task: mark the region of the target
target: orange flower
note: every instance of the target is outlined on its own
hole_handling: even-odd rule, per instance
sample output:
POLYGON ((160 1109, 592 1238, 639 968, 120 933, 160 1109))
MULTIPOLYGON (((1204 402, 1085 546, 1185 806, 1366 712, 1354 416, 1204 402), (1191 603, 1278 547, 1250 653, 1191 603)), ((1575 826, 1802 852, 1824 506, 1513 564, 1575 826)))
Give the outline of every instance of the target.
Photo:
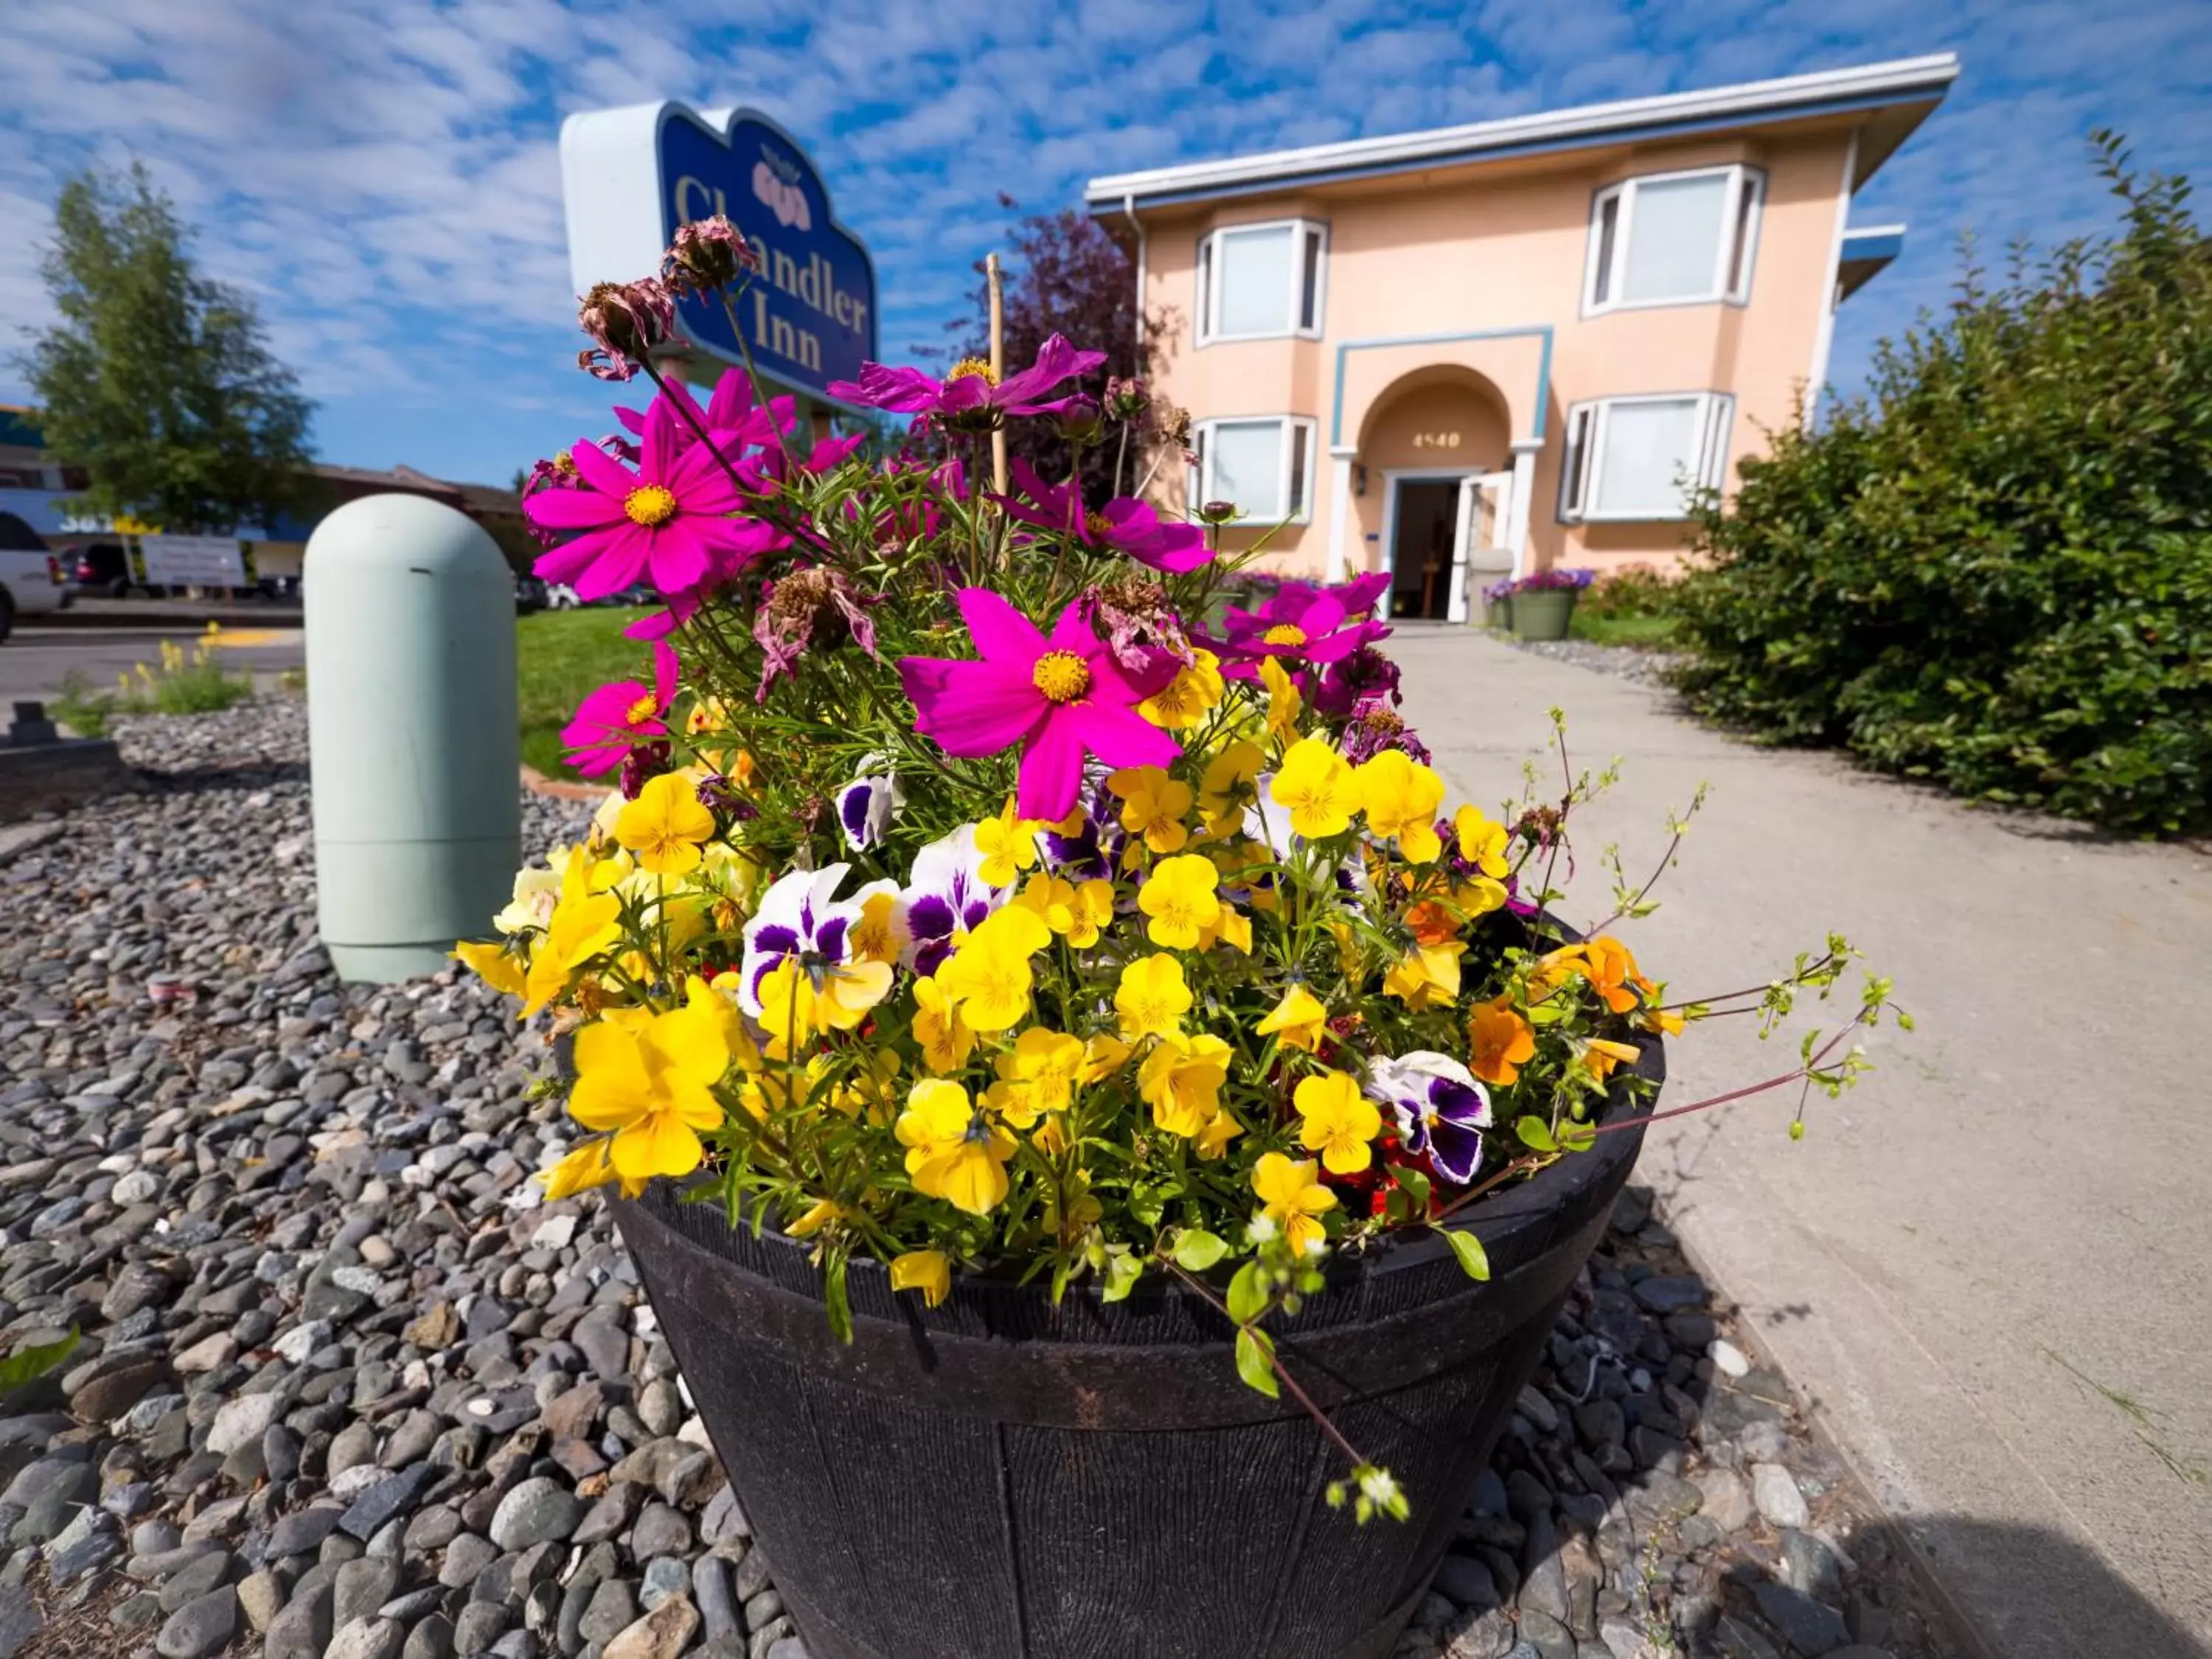
POLYGON ((1646 986, 1628 949, 1610 936, 1601 936, 1552 951, 1543 958, 1533 983, 1547 992, 1575 975, 1584 978, 1613 1012, 1626 1013, 1638 1007, 1638 999, 1633 986, 1646 986))
POLYGON ((1405 911, 1404 921, 1417 943, 1423 946, 1436 946, 1446 944, 1458 936, 1462 921, 1449 904, 1431 896, 1417 901, 1405 911))
POLYGON ((1517 1080, 1520 1066, 1534 1057, 1535 1051, 1533 1027, 1511 1006, 1510 997, 1504 996, 1474 1006, 1469 1020, 1470 1068, 1477 1079, 1488 1085, 1507 1086, 1517 1080))

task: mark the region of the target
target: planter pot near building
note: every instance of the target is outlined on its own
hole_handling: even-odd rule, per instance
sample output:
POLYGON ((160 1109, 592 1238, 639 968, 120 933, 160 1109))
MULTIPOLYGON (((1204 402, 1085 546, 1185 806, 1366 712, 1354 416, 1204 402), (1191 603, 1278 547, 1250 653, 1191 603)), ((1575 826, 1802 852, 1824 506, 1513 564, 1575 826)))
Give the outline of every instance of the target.
POLYGON ((1580 590, 1570 588, 1527 590, 1510 596, 1511 628, 1516 638, 1532 641, 1556 641, 1566 639, 1580 590))
POLYGON ((1482 603, 1481 621, 1484 627, 1510 631, 1513 627, 1513 596, 1509 593, 1495 599, 1485 599, 1482 603))
MULTIPOLYGON (((1357 1523, 1323 1497, 1343 1459, 1295 1403, 1264 1398, 1237 1380, 1228 1324, 1182 1286, 1149 1276, 1127 1302, 1109 1306, 1079 1286, 1055 1309, 1043 1286, 962 1274, 939 1309, 891 1291, 878 1264, 855 1261, 848 1275, 854 1340, 830 1334, 809 1244, 729 1224, 719 1202, 684 1203, 665 1181, 614 1207, 618 1224, 780 1591, 817 1659, 1388 1659, 1453 1536, 1474 1483, 1639 1151, 1640 1123, 1474 1206, 1472 1224, 1493 1269, 1487 1283, 1470 1282, 1441 1237, 1420 1233, 1332 1265, 1330 1285, 1276 1334, 1285 1363, 1365 1455, 1393 1470, 1412 1501, 1411 1521, 1357 1523)), ((1640 1069, 1656 1080, 1664 1059, 1650 1038, 1640 1069)), ((1617 1090, 1607 1116, 1625 1122, 1637 1112, 1617 1090)))

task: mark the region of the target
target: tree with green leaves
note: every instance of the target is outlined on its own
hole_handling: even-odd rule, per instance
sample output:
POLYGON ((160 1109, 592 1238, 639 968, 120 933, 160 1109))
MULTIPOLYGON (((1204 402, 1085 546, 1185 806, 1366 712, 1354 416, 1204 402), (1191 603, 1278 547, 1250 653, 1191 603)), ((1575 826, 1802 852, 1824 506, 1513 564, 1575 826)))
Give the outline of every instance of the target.
POLYGON ((64 185, 55 207, 55 234, 40 265, 59 317, 18 360, 33 389, 48 446, 91 475, 87 496, 97 511, 143 517, 175 532, 227 532, 301 501, 308 483, 307 441, 313 404, 298 392, 296 375, 271 354, 251 298, 198 272, 191 256, 191 231, 139 163, 125 178, 91 170, 64 185))

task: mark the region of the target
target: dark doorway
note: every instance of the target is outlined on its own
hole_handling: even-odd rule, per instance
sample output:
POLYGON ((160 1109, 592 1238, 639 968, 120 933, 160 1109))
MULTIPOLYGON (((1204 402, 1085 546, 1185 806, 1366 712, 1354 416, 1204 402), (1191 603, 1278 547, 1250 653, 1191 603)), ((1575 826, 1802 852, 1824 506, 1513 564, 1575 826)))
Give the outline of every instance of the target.
POLYGON ((1395 532, 1391 554, 1393 572, 1391 615, 1407 618, 1443 618, 1447 613, 1451 586, 1455 516, 1459 484, 1455 480, 1400 480, 1395 483, 1395 532))

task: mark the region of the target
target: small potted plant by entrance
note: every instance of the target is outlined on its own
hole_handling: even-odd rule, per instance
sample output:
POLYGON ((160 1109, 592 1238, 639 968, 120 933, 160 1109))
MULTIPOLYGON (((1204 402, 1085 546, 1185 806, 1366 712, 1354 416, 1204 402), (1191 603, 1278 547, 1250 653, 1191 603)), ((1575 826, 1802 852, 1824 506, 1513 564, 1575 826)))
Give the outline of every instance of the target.
MULTIPOLYGON (((1568 819, 1597 786, 1586 775, 1491 815, 1457 805, 1403 718, 1375 609, 1388 575, 1212 609, 1232 568, 1212 531, 1121 495, 1098 504, 1014 461, 1005 489, 986 491, 994 429, 1048 415, 1077 452, 1144 413, 1142 389, 1110 380, 1097 403, 1070 389, 1102 362, 1056 337, 1004 379, 971 359, 939 378, 872 364, 836 398, 927 416, 955 459, 872 461, 850 440, 805 441, 792 407, 732 372, 703 407, 654 363, 674 319, 663 284, 595 289, 582 313, 602 373, 652 376, 659 395, 623 420, 641 441, 586 442, 542 468, 525 506, 555 543, 537 568, 592 599, 648 574, 667 606, 640 625, 653 671, 592 691, 566 734, 580 768, 621 781, 587 837, 521 877, 499 939, 459 947, 464 961, 574 1037, 573 1139, 544 1175, 549 1194, 616 1187, 615 1216, 786 1604, 821 1659, 1385 1659, 1425 1590, 1474 1481, 1632 1164, 1662 1079, 1662 1042, 1693 1017, 1767 1008, 1846 970, 1841 942, 1741 997, 1688 1003, 1650 979, 1610 927, 1650 906, 1632 889, 1584 937, 1552 916, 1568 819)), ((742 287, 750 250, 726 223, 679 231, 668 279, 711 296, 742 287)), ((1880 988, 1791 1075, 1840 1088, 1857 1063, 1848 1036, 1887 1006, 1880 988)))
POLYGON ((1480 589, 1482 609, 1481 621, 1484 627, 1510 631, 1513 626, 1513 597, 1515 584, 1510 575, 1480 589))
POLYGON ((1532 641, 1556 641, 1567 639, 1574 610, 1581 592, 1591 584, 1595 572, 1587 568, 1555 568, 1530 574, 1514 583, 1510 598, 1512 629, 1516 638, 1532 641))

